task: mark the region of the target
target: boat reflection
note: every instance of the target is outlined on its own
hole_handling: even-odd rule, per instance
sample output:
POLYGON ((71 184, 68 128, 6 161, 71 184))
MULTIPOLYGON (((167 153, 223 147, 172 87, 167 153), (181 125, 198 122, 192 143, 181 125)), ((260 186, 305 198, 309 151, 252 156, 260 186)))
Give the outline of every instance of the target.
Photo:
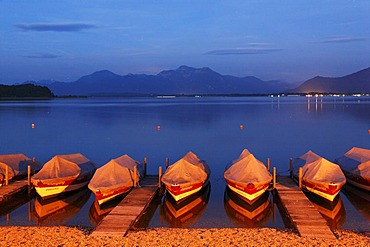
POLYGON ((342 226, 346 219, 346 212, 341 197, 340 199, 340 194, 337 195, 332 202, 324 199, 321 197, 313 193, 306 192, 305 194, 307 197, 318 211, 324 218, 332 229, 338 229, 342 226))
POLYGON ((111 210, 117 206, 128 193, 125 193, 118 196, 111 200, 99 205, 98 201, 95 199, 90 207, 88 215, 90 222, 94 225, 92 226, 97 226, 106 215, 108 215, 111 210))
POLYGON ((236 226, 241 227, 259 227, 266 226, 272 214, 272 204, 270 198, 268 190, 257 200, 252 204, 248 203, 238 196, 227 187, 226 188, 224 194, 224 206, 226 213, 229 218, 236 226))
POLYGON ((197 193, 182 201, 177 203, 171 196, 167 194, 164 198, 161 209, 161 214, 167 223, 172 227, 184 227, 189 226, 197 222, 203 213, 205 209, 209 199, 211 187, 209 182, 208 185, 203 188, 197 193))
POLYGON ((348 198, 348 199, 351 203, 363 217, 370 221, 370 193, 367 191, 358 188, 349 184, 346 184, 343 191, 342 189, 343 194, 348 198))
POLYGON ((91 192, 88 188, 74 192, 72 192, 52 198, 44 200, 39 196, 34 199, 33 218, 37 225, 65 225, 68 221, 74 217, 88 200, 90 196, 91 192))

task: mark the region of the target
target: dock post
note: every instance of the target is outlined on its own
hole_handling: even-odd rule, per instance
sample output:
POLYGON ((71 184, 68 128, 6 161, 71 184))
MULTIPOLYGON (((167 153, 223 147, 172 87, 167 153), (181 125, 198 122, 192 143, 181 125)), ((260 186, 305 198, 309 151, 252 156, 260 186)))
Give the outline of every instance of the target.
POLYGON ((134 176, 133 174, 134 182, 134 187, 136 187, 137 183, 137 168, 135 165, 133 170, 134 176))
POLYGON ((31 165, 28 165, 27 170, 27 176, 28 186, 32 185, 31 184, 31 165))
POLYGON ((9 181, 9 168, 10 167, 6 166, 5 173, 5 185, 8 185, 9 181))
POLYGON ((270 158, 267 158, 267 168, 269 172, 270 170, 270 158))
POLYGON ((273 189, 277 188, 276 187, 276 167, 273 167, 273 189))
POLYGON ((162 170, 162 166, 159 166, 158 175, 158 187, 161 188, 161 184, 162 170))
POLYGON ((168 168, 169 164, 169 159, 170 158, 166 157, 166 170, 168 168))
POLYGON ((302 189, 302 184, 303 170, 301 166, 299 169, 299 176, 298 174, 299 178, 299 188, 302 189))
POLYGON ((293 175, 293 169, 292 158, 290 158, 290 170, 289 168, 290 173, 290 177, 294 176, 293 175))
POLYGON ((147 157, 144 157, 143 166, 144 164, 144 176, 148 175, 147 174, 147 157))

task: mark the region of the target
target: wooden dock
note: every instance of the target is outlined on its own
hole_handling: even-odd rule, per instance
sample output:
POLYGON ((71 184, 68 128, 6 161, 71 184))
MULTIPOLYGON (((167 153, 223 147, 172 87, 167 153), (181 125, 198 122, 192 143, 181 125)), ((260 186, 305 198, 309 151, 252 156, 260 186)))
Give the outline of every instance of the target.
POLYGON ((159 190, 158 183, 158 176, 147 176, 140 182, 140 186, 133 188, 131 192, 102 220, 92 233, 91 236, 125 236, 131 227, 139 218, 145 210, 149 205, 151 201, 159 190))
POLYGON ((10 197, 24 190, 28 189, 28 181, 26 180, 23 180, 19 181, 15 181, 10 183, 9 185, 3 186, 0 187, 0 204, 3 200, 4 201, 10 197))
POLYGON ((331 230, 326 221, 316 209, 306 196, 294 182, 290 177, 277 176, 276 192, 280 199, 282 206, 286 211, 288 215, 293 226, 298 232, 301 237, 320 238, 332 239, 336 239, 335 235, 331 230))

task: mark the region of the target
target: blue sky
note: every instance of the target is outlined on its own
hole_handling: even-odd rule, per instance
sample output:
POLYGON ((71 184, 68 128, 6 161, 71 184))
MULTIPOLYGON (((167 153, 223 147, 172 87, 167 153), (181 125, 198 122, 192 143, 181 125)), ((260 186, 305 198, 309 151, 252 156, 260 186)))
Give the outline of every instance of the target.
POLYGON ((248 1, 215 1, 190 0, 178 1, 127 1, 65 0, 61 1, 39 0, 0 0, 0 83, 10 84, 33 80, 49 79, 69 82, 98 70, 107 69, 117 74, 138 73, 154 74, 167 69, 175 69, 181 65, 196 67, 208 67, 222 74, 238 76, 255 76, 265 80, 280 80, 288 82, 300 82, 318 75, 334 77, 352 73, 370 66, 370 1, 362 0, 320 0, 304 1, 298 0, 268 1, 264 0, 248 1))

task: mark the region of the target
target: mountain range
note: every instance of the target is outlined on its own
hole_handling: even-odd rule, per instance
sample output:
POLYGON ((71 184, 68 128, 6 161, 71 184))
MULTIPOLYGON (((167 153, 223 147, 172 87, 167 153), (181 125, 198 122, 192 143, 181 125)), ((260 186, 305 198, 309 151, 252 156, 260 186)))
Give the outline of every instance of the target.
POLYGON ((102 96, 107 95, 111 96, 128 95, 183 95, 206 94, 249 94, 278 93, 291 88, 291 84, 274 81, 264 81, 252 76, 242 77, 238 77, 227 75, 222 75, 208 68, 194 68, 186 66, 181 66, 175 70, 166 70, 161 72, 156 75, 136 74, 129 74, 122 76, 107 70, 103 70, 84 76, 73 82, 53 82, 49 84, 34 82, 33 83, 41 85, 47 85, 56 96, 67 95, 102 96))
POLYGON ((284 93, 307 93, 311 92, 324 93, 370 93, 370 67, 360 71, 343 77, 331 78, 318 76, 308 80, 299 86, 274 80, 268 81, 264 81, 256 77, 251 76, 243 77, 237 77, 229 75, 222 75, 214 71, 207 67, 201 68, 194 68, 183 65, 174 70, 164 70, 156 75, 136 74, 119 75, 107 70, 103 70, 84 76, 73 82, 53 82, 49 84, 45 84, 45 82, 32 82, 35 84, 49 87, 54 94, 58 96, 66 95, 87 96, 117 96, 140 95, 185 95, 206 94, 210 95, 225 94, 259 94, 284 93))

